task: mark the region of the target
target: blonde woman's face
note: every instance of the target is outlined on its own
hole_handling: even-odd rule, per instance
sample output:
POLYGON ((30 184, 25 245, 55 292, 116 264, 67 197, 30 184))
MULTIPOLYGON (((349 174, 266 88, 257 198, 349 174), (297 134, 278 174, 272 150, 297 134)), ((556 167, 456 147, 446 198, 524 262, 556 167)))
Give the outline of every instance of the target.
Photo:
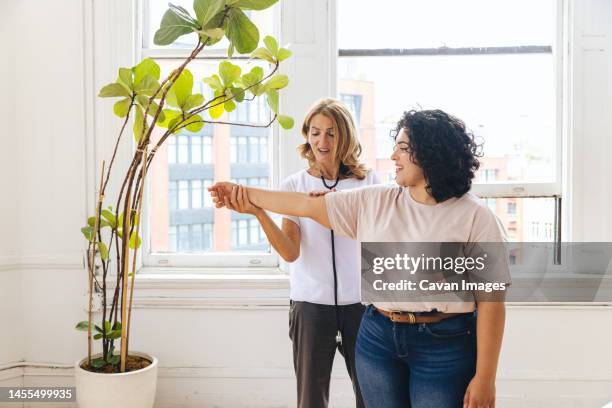
POLYGON ((308 140, 317 163, 330 165, 335 164, 336 160, 333 156, 334 152, 334 133, 332 120, 323 114, 317 114, 311 118, 308 135, 308 140))

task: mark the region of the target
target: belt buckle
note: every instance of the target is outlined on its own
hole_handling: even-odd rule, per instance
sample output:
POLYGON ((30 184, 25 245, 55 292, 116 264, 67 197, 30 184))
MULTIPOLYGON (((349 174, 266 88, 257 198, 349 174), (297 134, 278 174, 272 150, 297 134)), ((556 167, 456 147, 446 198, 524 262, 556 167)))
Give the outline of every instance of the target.
POLYGON ((408 316, 408 324, 415 324, 416 322, 416 317, 415 313, 409 312, 391 312, 391 321, 394 322, 402 322, 398 320, 397 321, 395 316, 408 316))

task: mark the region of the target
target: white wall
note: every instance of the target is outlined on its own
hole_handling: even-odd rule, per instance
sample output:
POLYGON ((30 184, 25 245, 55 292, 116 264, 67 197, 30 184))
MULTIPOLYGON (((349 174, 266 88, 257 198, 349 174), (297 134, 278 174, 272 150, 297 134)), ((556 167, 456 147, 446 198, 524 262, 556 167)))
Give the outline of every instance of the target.
MULTIPOLYGON (((0 69, 13 81, 0 81, 0 94, 13 96, 0 100, 0 115, 17 120, 2 120, 3 129, 16 136, 0 148, 2 177, 0 257, 19 252, 18 267, 0 268, 0 322, 16 325, 21 336, 0 336, 0 366, 15 360, 69 364, 86 353, 85 336, 72 330, 75 322, 84 318, 85 274, 81 268, 83 242, 79 230, 91 200, 93 174, 100 158, 109 156, 104 139, 116 125, 108 108, 97 103, 95 123, 88 115, 93 91, 84 87, 91 81, 98 87, 114 78, 115 60, 129 66, 129 46, 124 43, 98 48, 90 55, 88 27, 91 10, 96 17, 95 39, 118 35, 99 22, 129 17, 130 2, 114 0, 108 8, 96 1, 92 10, 82 1, 51 2, 22 0, 2 3, 0 30, 29 26, 19 36, 17 46, 0 34, 1 49, 15 58, 2 58, 0 69), (43 106, 42 94, 53 98, 43 106), (19 242, 10 238, 19 230, 19 242), (17 196, 19 201, 3 198, 17 196)), ((158 406, 286 407, 296 404, 287 325, 286 279, 243 278, 228 282, 218 278, 169 281, 154 278, 138 285, 132 347, 153 353, 161 359, 158 406)), ((510 307, 498 383, 499 407, 595 407, 612 398, 612 357, 607 340, 612 336, 612 310, 608 307, 569 307, 522 306, 510 307)), ((612 106, 610 87, 612 56, 612 3, 602 0, 575 1, 576 16, 572 103, 576 114, 572 124, 574 145, 585 141, 584 150, 574 150, 572 168, 575 186, 585 197, 575 196, 571 210, 574 228, 610 240, 612 192, 607 176, 612 175, 612 160, 607 160, 610 143, 607 106, 612 106), (599 215, 597 223, 590 214, 599 215)), ((324 15, 328 9, 326 0, 311 1, 285 0, 283 11, 287 41, 294 44, 295 62, 285 69, 294 81, 287 112, 298 117, 313 99, 329 93, 331 74, 322 53, 329 43, 324 30, 312 30, 303 15, 324 15)), ((73 384, 71 369, 25 368, 25 385, 73 384)), ((351 388, 339 360, 331 389, 334 406, 351 406, 351 388)), ((0 386, 6 383, 0 370, 0 386)))
POLYGON ((19 162, 17 157, 19 136, 16 131, 16 107, 15 98, 17 89, 15 63, 16 48, 15 23, 14 19, 16 1, 3 2, 0 17, 0 48, 4 54, 0 62, 0 111, 0 121, 2 128, 0 135, 0 190, 1 194, 0 205, 0 327, 9 328, 15 334, 7 337, 0 348, 0 365, 4 362, 17 361, 23 357, 23 351, 21 347, 22 325, 19 315, 19 304, 20 282, 16 269, 16 260, 18 245, 17 213, 19 200, 18 185, 15 178, 18 174, 19 162))

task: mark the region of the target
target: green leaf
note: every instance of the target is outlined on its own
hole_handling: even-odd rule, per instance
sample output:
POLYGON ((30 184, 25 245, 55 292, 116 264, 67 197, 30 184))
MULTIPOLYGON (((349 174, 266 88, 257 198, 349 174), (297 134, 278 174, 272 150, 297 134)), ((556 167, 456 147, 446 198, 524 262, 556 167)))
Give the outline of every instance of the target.
POLYGON ((190 22, 192 24, 194 28, 199 27, 201 26, 196 19, 194 19, 186 9, 180 6, 175 5, 171 3, 169 3, 169 8, 175 12, 178 15, 185 20, 190 22))
POLYGON ((108 248, 104 242, 100 242, 99 241, 98 246, 102 260, 108 260, 109 258, 109 253, 108 248))
POLYGON ((114 104, 113 110, 115 114, 116 115, 120 117, 126 117, 128 113, 131 106, 131 98, 126 98, 120 101, 119 101, 114 104))
POLYGON ((224 107, 225 111, 230 112, 234 111, 236 107, 236 105, 234 101, 232 100, 227 100, 229 101, 225 102, 224 107))
POLYGON ((143 130, 144 118, 144 114, 143 110, 140 106, 136 106, 136 113, 134 121, 133 130, 136 143, 140 143, 140 139, 143 135, 144 132, 145 134, 148 127, 148 124, 144 131, 143 130))
POLYGON ((277 119, 282 128, 287 130, 293 128, 294 124, 294 119, 288 116, 284 115, 279 115, 278 114, 277 119))
POLYGON ((87 226, 82 228, 81 227, 81 231, 87 240, 91 242, 92 241, 93 241, 94 234, 94 230, 93 227, 89 226, 87 226))
POLYGON ((181 112, 175 110, 165 109, 163 110, 164 116, 164 120, 158 123, 158 126, 165 128, 170 128, 173 126, 170 126, 171 122, 175 119, 180 119, 181 112))
POLYGON ((278 50, 277 58, 279 62, 281 62, 285 60, 290 57, 291 57, 292 53, 289 49, 284 48, 280 48, 279 52, 278 50))
POLYGON ((273 56, 276 57, 279 51, 278 44, 277 40, 273 37, 268 35, 263 40, 264 43, 266 47, 273 56))
POLYGON ((152 96, 158 90, 160 86, 157 80, 151 75, 146 75, 144 79, 138 83, 135 87, 135 92, 143 95, 152 96))
POLYGON ((103 358, 98 358, 91 361, 91 365, 95 368, 100 368, 104 367, 107 363, 106 362, 103 358))
POLYGON ((261 47, 254 50, 251 54, 251 58, 256 58, 264 60, 269 62, 273 64, 277 62, 275 58, 270 52, 268 49, 261 47))
MULTIPOLYGON (((224 100, 220 98, 213 103, 213 107, 208 110, 209 114, 213 119, 217 119, 221 117, 223 115, 224 111, 224 103, 219 103, 224 100)), ((225 95, 224 94, 220 92, 215 92, 215 98, 216 98, 220 97, 225 95)))
POLYGON ((210 77, 205 78, 204 77, 203 82, 207 84, 216 91, 222 91, 223 89, 223 85, 218 75, 214 74, 210 77))
POLYGON ((259 30, 240 9, 232 8, 229 13, 227 29, 226 31, 228 39, 233 43, 237 51, 242 54, 250 53, 256 48, 259 41, 259 30))
POLYGON ((198 30, 201 28, 191 20, 185 17, 183 13, 177 11, 176 9, 170 8, 164 14, 161 21, 160 26, 154 36, 154 44, 162 46, 172 44, 175 40, 184 35, 198 30))
MULTIPOLYGON (((243 75, 241 79, 242 84, 246 89, 261 81, 263 77, 264 73, 263 69, 260 67, 255 67, 247 74, 243 75)), ((249 89, 255 95, 257 91, 256 87, 249 89)))
POLYGON ((95 325, 94 324, 94 328, 98 333, 102 333, 103 332, 101 328, 99 327, 101 326, 95 325))
POLYGON ((197 20, 201 26, 206 26, 213 18, 216 15, 224 9, 225 5, 225 0, 194 0, 193 7, 197 16, 197 20))
MULTIPOLYGON (((159 108, 159 105, 153 101, 149 102, 149 97, 142 95, 137 95, 136 100, 139 106, 143 109, 143 114, 148 107, 147 112, 149 116, 154 116, 159 108)), ((158 115, 158 120, 163 122, 165 118, 163 111, 158 115)))
POLYGON ((140 247, 141 245, 141 239, 138 235, 136 231, 133 231, 130 237, 129 246, 131 249, 135 249, 140 247))
POLYGON ((131 97, 129 90, 125 86, 118 83, 112 83, 103 87, 100 91, 98 96, 103 98, 110 97, 131 97))
POLYGON ((245 96, 245 92, 244 89, 236 87, 233 87, 229 90, 231 94, 234 97, 237 102, 243 102, 245 96))
POLYGON ((114 355, 116 356, 112 356, 109 360, 109 364, 114 365, 116 365, 120 363, 120 359, 121 359, 119 355, 114 355))
POLYGON ((202 119, 200 115, 193 115, 186 119, 184 123, 189 124, 184 127, 189 131, 192 132, 197 132, 201 130, 205 123, 201 122, 202 119))
POLYGON ((109 333, 111 330, 111 325, 110 321, 104 321, 104 329, 105 333, 109 333))
POLYGON ((77 324, 75 327, 76 330, 83 331, 88 331, 89 329, 89 322, 87 321, 82 321, 78 323, 77 324))
POLYGON ((278 114, 279 102, 279 94, 277 90, 273 89, 266 91, 267 100, 268 104, 269 105, 271 110, 276 114, 278 114))
POLYGON ((116 218, 114 214, 111 210, 107 209, 103 209, 101 212, 101 216, 106 220, 113 229, 116 228, 116 218))
POLYGON ((233 43, 230 43, 229 47, 228 48, 228 58, 232 58, 235 51, 235 47, 233 43))
POLYGON ((107 338, 113 340, 111 339, 116 339, 121 337, 121 330, 112 330, 107 334, 107 338))
POLYGON ((188 111, 197 107, 198 107, 204 103, 204 98, 202 94, 191 94, 187 99, 183 107, 183 111, 188 111))
POLYGON ((130 89, 133 89, 133 85, 132 70, 129 68, 119 68, 119 78, 117 82, 119 82, 125 86, 130 89))
POLYGON ((103 338, 103 334, 99 333, 97 335, 96 333, 93 337, 94 340, 98 340, 102 338, 103 338))
POLYGON ((193 74, 188 70, 186 69, 181 72, 181 74, 176 80, 170 89, 168 93, 167 100, 168 104, 172 106, 181 108, 182 109, 186 102, 188 97, 192 94, 193 88, 193 74))
POLYGON ((155 61, 150 58, 145 58, 138 64, 133 68, 134 74, 134 84, 138 85, 147 75, 151 76, 154 80, 159 80, 160 76, 160 67, 155 61))
MULTIPOLYGON (((95 225, 95 220, 96 218, 92 216, 88 218, 88 225, 92 227, 96 226, 95 225)), ((99 223, 99 227, 102 228, 110 225, 108 222, 102 219, 100 219, 99 223)))
POLYGON ((280 74, 274 76, 265 84, 266 90, 273 89, 281 89, 287 86, 289 82, 288 76, 280 74))
POLYGON ((241 68, 237 65, 235 65, 228 61, 222 61, 219 65, 219 74, 223 83, 225 88, 231 87, 235 81, 239 79, 241 74, 241 68))
POLYGON ((207 37, 213 40, 213 41, 217 41, 223 38, 225 34, 225 31, 221 28, 213 28, 209 29, 200 31, 202 33, 207 37))
POLYGON ((262 10, 266 9, 275 4, 279 0, 240 0, 237 2, 237 6, 243 9, 248 10, 262 10))
POLYGON ((118 321, 114 323, 112 329, 115 330, 120 330, 122 327, 121 322, 118 321))

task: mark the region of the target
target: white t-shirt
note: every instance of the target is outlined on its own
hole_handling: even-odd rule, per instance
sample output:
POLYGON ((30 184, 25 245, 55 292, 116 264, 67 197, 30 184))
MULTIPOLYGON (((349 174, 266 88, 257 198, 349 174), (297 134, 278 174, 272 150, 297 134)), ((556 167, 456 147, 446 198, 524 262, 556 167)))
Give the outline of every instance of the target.
MULTIPOLYGON (((300 257, 290 265, 290 298, 295 301, 303 301, 320 304, 334 305, 334 281, 330 230, 309 218, 289 216, 282 216, 297 224, 300 228, 300 257)), ((337 275, 338 295, 338 304, 342 305, 360 303, 360 276, 358 250, 357 241, 335 234, 335 259, 337 275)), ((327 189, 320 178, 310 175, 305 169, 290 176, 281 183, 281 190, 306 193, 327 189)), ((335 188, 339 191, 380 183, 374 171, 369 171, 363 180, 352 178, 340 180, 335 188)), ((336 180, 326 180, 327 185, 332 186, 336 180)))
MULTIPOLYGON (((397 185, 381 185, 325 195, 326 206, 330 222, 336 234, 352 238, 360 242, 459 242, 464 243, 487 242, 506 242, 506 236, 504 228, 500 221, 482 200, 469 192, 458 198, 452 198, 435 205, 428 205, 417 202, 411 196, 408 188, 403 188, 397 185)), ((374 302, 375 306, 388 310, 398 310, 418 312, 436 309, 443 312, 469 312, 475 309, 475 301, 437 302, 425 302, 416 300, 412 302, 374 302)), ((507 263, 502 263, 498 272, 499 282, 511 283, 507 263)))

